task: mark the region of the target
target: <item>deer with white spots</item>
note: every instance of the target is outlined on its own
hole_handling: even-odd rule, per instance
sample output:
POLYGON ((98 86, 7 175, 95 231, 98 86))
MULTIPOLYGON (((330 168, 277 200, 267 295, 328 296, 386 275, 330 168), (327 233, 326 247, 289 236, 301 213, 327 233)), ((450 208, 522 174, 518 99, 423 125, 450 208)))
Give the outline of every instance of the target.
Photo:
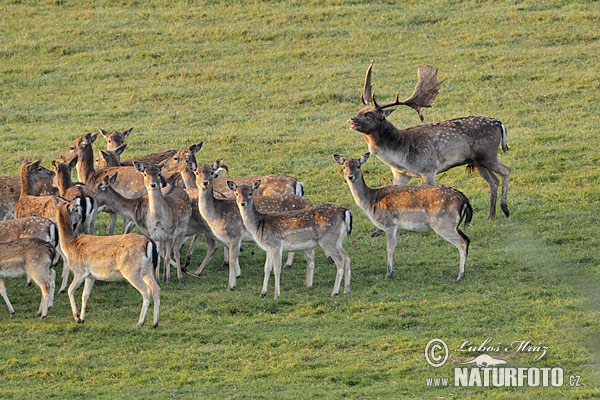
MULTIPOLYGON (((339 294, 342 277, 344 277, 344 293, 348 293, 350 289, 350 259, 343 248, 343 240, 352 231, 352 213, 346 208, 331 204, 324 204, 294 211, 267 214, 259 212, 256 208, 253 196, 260 186, 260 181, 254 182, 251 186, 245 185, 239 185, 229 180, 228 185, 235 194, 237 206, 245 227, 252 236, 257 244, 267 252, 263 285, 260 297, 266 296, 270 274, 273 270, 275 283, 275 293, 274 298, 278 299, 280 295, 280 277, 283 251, 312 251, 313 261, 315 247, 320 246, 324 251, 326 256, 332 258, 336 264, 337 270, 332 296, 339 294)), ((314 261, 307 266, 305 286, 311 287, 313 282, 314 261)))
POLYGON ((127 146, 123 141, 132 133, 133 127, 121 132, 115 131, 110 132, 99 128, 99 134, 101 132, 107 143, 106 159, 98 158, 96 160, 98 167, 119 166, 133 166, 135 161, 145 165, 158 164, 167 159, 177 152, 174 150, 168 150, 161 152, 151 154, 133 159, 121 160, 120 156, 127 146))
MULTIPOLYGON (((195 175, 197 188, 198 208, 202 217, 208 224, 215 238, 229 249, 229 271, 228 290, 233 290, 236 285, 236 278, 242 275, 238 258, 242 241, 252 241, 253 237, 246 229, 234 200, 230 199, 218 198, 213 194, 213 184, 220 168, 222 159, 218 159, 213 165, 203 164, 196 166, 191 163, 187 165, 195 175)), ((302 209, 313 205, 308 199, 290 194, 281 196, 266 196, 257 198, 256 202, 258 209, 265 213, 280 212, 302 209)), ((304 251, 308 267, 314 264, 314 252, 304 251)))
POLYGON ((464 219, 465 225, 471 221, 473 210, 467 198, 459 190, 443 185, 432 186, 428 185, 417 186, 411 185, 392 185, 379 188, 370 188, 366 184, 360 167, 369 159, 369 152, 358 159, 345 159, 337 154, 333 156, 336 162, 343 166, 344 175, 356 203, 367 215, 376 227, 384 231, 387 237, 387 269, 386 280, 393 276, 393 257, 397 241, 398 231, 405 231, 422 233, 433 230, 440 236, 455 246, 459 250, 460 258, 459 273, 457 281, 461 281, 465 275, 465 266, 470 240, 458 227, 464 219))
POLYGON ((432 124, 415 126, 399 130, 385 118, 395 110, 391 106, 406 105, 416 110, 422 122, 421 107, 430 107, 438 92, 441 82, 437 80, 437 69, 430 66, 419 67, 417 84, 411 97, 403 101, 399 100, 398 93, 394 102, 377 105, 371 83, 372 61, 367 71, 361 100, 365 107, 354 117, 349 119, 350 128, 361 133, 366 141, 370 152, 391 167, 395 185, 406 185, 412 177, 422 177, 427 185, 435 185, 437 174, 457 166, 466 164, 476 170, 488 183, 491 192, 488 218, 495 218, 497 194, 499 181, 495 173, 502 177, 502 187, 500 204, 503 212, 508 218, 509 212, 506 199, 509 182, 510 168, 498 160, 497 154, 500 144, 504 152, 508 152, 506 127, 499 120, 477 116, 470 116, 432 124))

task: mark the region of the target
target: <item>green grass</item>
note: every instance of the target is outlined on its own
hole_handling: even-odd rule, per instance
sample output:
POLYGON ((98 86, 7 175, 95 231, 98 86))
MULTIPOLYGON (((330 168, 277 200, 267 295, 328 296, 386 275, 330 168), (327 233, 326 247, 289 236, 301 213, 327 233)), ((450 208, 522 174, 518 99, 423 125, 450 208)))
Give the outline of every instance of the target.
MULTIPOLYGON (((206 162, 223 156, 233 175, 284 173, 305 181, 307 196, 316 202, 333 202, 351 207, 355 216, 355 230, 344 246, 352 259, 352 293, 330 298, 335 272, 319 250, 313 289, 303 288, 304 270, 301 259, 282 275, 282 299, 259 298, 264 252, 247 243, 240 259, 243 275, 235 292, 227 292, 221 251, 200 278, 186 277, 185 284, 162 285, 160 327, 135 329, 142 300, 128 283, 97 283, 92 291, 85 326, 74 323, 66 295, 58 295, 46 321, 35 320, 39 289, 24 287, 24 280, 7 280, 7 291, 18 314, 11 320, 0 304, 0 397, 8 398, 390 398, 600 398, 598 325, 600 244, 598 90, 600 8, 595 1, 418 1, 234 2, 48 1, 14 1, 0 2, 0 174, 17 175, 22 157, 42 157, 47 165, 77 137, 98 128, 120 130, 134 126, 125 158, 206 140, 198 159, 206 162), (369 60, 375 59, 373 78, 379 99, 391 98, 397 90, 408 97, 415 83, 417 65, 426 63, 439 67, 444 84, 432 109, 425 109, 426 123, 468 115, 496 117, 508 126, 510 151, 499 158, 512 168, 509 202, 512 217, 486 221, 489 190, 482 178, 458 168, 441 175, 438 182, 456 187, 469 196, 476 213, 466 232, 472 239, 465 282, 455 284, 459 256, 455 248, 433 234, 404 236, 396 251, 394 280, 385 281, 385 238, 369 238, 373 226, 355 205, 331 153, 355 157, 367 151, 362 137, 349 129, 346 120, 360 109, 358 93, 369 60), (580 388, 427 388, 425 377, 452 376, 454 363, 477 355, 456 352, 464 340, 480 343, 491 336, 493 343, 527 340, 550 347, 540 362, 532 354, 498 353, 513 366, 561 366, 568 375, 582 375, 580 388), (437 370, 425 363, 423 348, 432 338, 442 338, 450 345, 450 363, 437 370)), ((391 183, 391 172, 374 158, 365 167, 366 180, 373 186, 391 183)), ((418 118, 411 109, 398 109, 389 119, 398 126, 416 125, 418 118)), ((203 256, 204 245, 194 259, 194 268, 203 256)), ((104 216, 98 230, 105 233, 104 216)))

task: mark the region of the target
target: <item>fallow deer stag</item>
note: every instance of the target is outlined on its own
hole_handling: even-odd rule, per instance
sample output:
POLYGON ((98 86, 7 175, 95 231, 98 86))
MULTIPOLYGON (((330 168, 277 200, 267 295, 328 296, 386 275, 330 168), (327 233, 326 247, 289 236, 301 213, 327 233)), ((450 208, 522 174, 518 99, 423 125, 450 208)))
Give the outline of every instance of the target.
POLYGON ((52 266, 56 251, 53 245, 38 238, 25 238, 0 243, 0 293, 6 304, 12 317, 15 311, 7 296, 4 278, 10 278, 19 277, 25 274, 32 278, 40 288, 42 293, 42 297, 37 315, 43 319, 47 316, 48 308, 52 306, 53 298, 52 282, 56 279, 54 270, 50 268, 52 266))
POLYGON ((473 210, 468 200, 459 190, 443 185, 433 186, 393 185, 375 189, 367 186, 360 167, 369 159, 369 152, 358 159, 345 159, 337 154, 333 156, 337 163, 343 166, 344 176, 349 186, 356 203, 367 215, 377 228, 385 231, 387 238, 387 270, 386 279, 391 278, 393 273, 393 256, 397 241, 397 231, 426 232, 433 229, 437 234, 455 246, 459 249, 460 259, 459 273, 457 281, 461 281, 465 274, 465 266, 470 240, 459 228, 460 223, 464 220, 466 225, 470 222, 473 210))
POLYGON ((497 155, 499 144, 507 152, 507 131, 505 125, 495 119, 477 116, 470 116, 432 124, 415 126, 403 129, 396 129, 386 118, 394 109, 389 107, 406 105, 416 110, 422 121, 421 107, 430 107, 438 92, 441 82, 437 80, 437 69, 430 66, 419 67, 417 84, 411 97, 403 101, 399 100, 398 93, 394 102, 378 104, 372 91, 371 79, 372 61, 367 71, 361 101, 365 106, 356 116, 349 119, 350 128, 363 134, 370 152, 391 167, 395 185, 404 185, 413 177, 422 177, 427 185, 435 185, 437 174, 457 166, 466 164, 474 169, 488 182, 491 193, 488 219, 494 218, 499 181, 495 174, 499 174, 502 178, 501 209, 508 218, 509 214, 506 199, 509 182, 510 168, 498 160, 497 155))
POLYGON ((266 296, 270 274, 273 269, 275 284, 275 293, 274 298, 278 299, 280 295, 280 276, 283 251, 295 251, 299 250, 312 251, 313 262, 307 266, 305 286, 312 287, 314 268, 314 248, 320 246, 324 251, 326 256, 333 259, 337 267, 337 271, 332 296, 339 294, 342 275, 345 281, 344 293, 348 293, 350 289, 350 259, 343 249, 343 240, 352 231, 352 213, 346 208, 331 204, 324 204, 294 211, 266 214, 257 211, 252 194, 260 187, 260 180, 250 186, 244 185, 239 186, 232 181, 228 181, 229 188, 235 192, 237 206, 245 227, 252 236, 257 244, 267 253, 261 297, 266 296))

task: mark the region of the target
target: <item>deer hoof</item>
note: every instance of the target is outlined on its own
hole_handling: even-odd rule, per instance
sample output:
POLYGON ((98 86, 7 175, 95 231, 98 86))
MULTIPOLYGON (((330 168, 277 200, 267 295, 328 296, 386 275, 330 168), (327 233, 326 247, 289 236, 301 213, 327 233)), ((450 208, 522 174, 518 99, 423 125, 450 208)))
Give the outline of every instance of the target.
POLYGON ((459 274, 458 278, 457 278, 456 282, 461 282, 464 278, 465 274, 463 273, 464 274, 459 274))
POLYGON ((180 278, 178 278, 178 280, 179 284, 183 284, 184 281, 182 277, 180 278))
POLYGON ((372 237, 376 237, 380 235, 383 231, 379 229, 378 229, 373 232, 372 232, 370 236, 372 237))
POLYGON ((292 264, 285 264, 283 267, 283 269, 288 269, 292 267, 292 264))
POLYGON ((15 312, 10 312, 10 318, 13 319, 15 314, 15 312))
POLYGON ((502 210, 506 216, 507 217, 509 217, 509 213, 510 215, 507 205, 501 205, 501 208, 502 210))
POLYGON ((183 266, 182 265, 181 270, 182 272, 186 273, 188 272, 186 266, 187 268, 187 264, 183 266))
POLYGON ((266 296, 266 292, 261 292, 260 297, 260 298, 264 298, 266 296))
POLYGON ((60 289, 58 293, 61 294, 65 292, 67 290, 65 289, 60 289))
POLYGON ((151 328, 157 328, 158 326, 158 322, 154 323, 151 325, 151 328))
POLYGON ((387 280, 392 279, 393 275, 392 273, 387 273, 385 279, 387 280))
POLYGON ((336 297, 338 294, 338 292, 333 292, 335 293, 332 293, 331 297, 336 297))
POLYGON ((77 318, 76 320, 78 324, 82 324, 83 325, 85 321, 82 319, 78 317, 77 318))

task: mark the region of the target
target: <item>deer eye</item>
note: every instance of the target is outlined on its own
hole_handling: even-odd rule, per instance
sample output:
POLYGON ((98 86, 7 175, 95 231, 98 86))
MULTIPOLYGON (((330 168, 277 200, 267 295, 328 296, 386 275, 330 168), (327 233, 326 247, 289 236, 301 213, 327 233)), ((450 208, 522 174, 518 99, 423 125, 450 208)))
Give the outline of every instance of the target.
POLYGON ((374 119, 374 115, 372 114, 367 114, 367 119, 372 120, 374 119))
POLYGON ((73 151, 74 149, 75 151, 75 147, 73 146, 72 145, 69 149, 73 151))

